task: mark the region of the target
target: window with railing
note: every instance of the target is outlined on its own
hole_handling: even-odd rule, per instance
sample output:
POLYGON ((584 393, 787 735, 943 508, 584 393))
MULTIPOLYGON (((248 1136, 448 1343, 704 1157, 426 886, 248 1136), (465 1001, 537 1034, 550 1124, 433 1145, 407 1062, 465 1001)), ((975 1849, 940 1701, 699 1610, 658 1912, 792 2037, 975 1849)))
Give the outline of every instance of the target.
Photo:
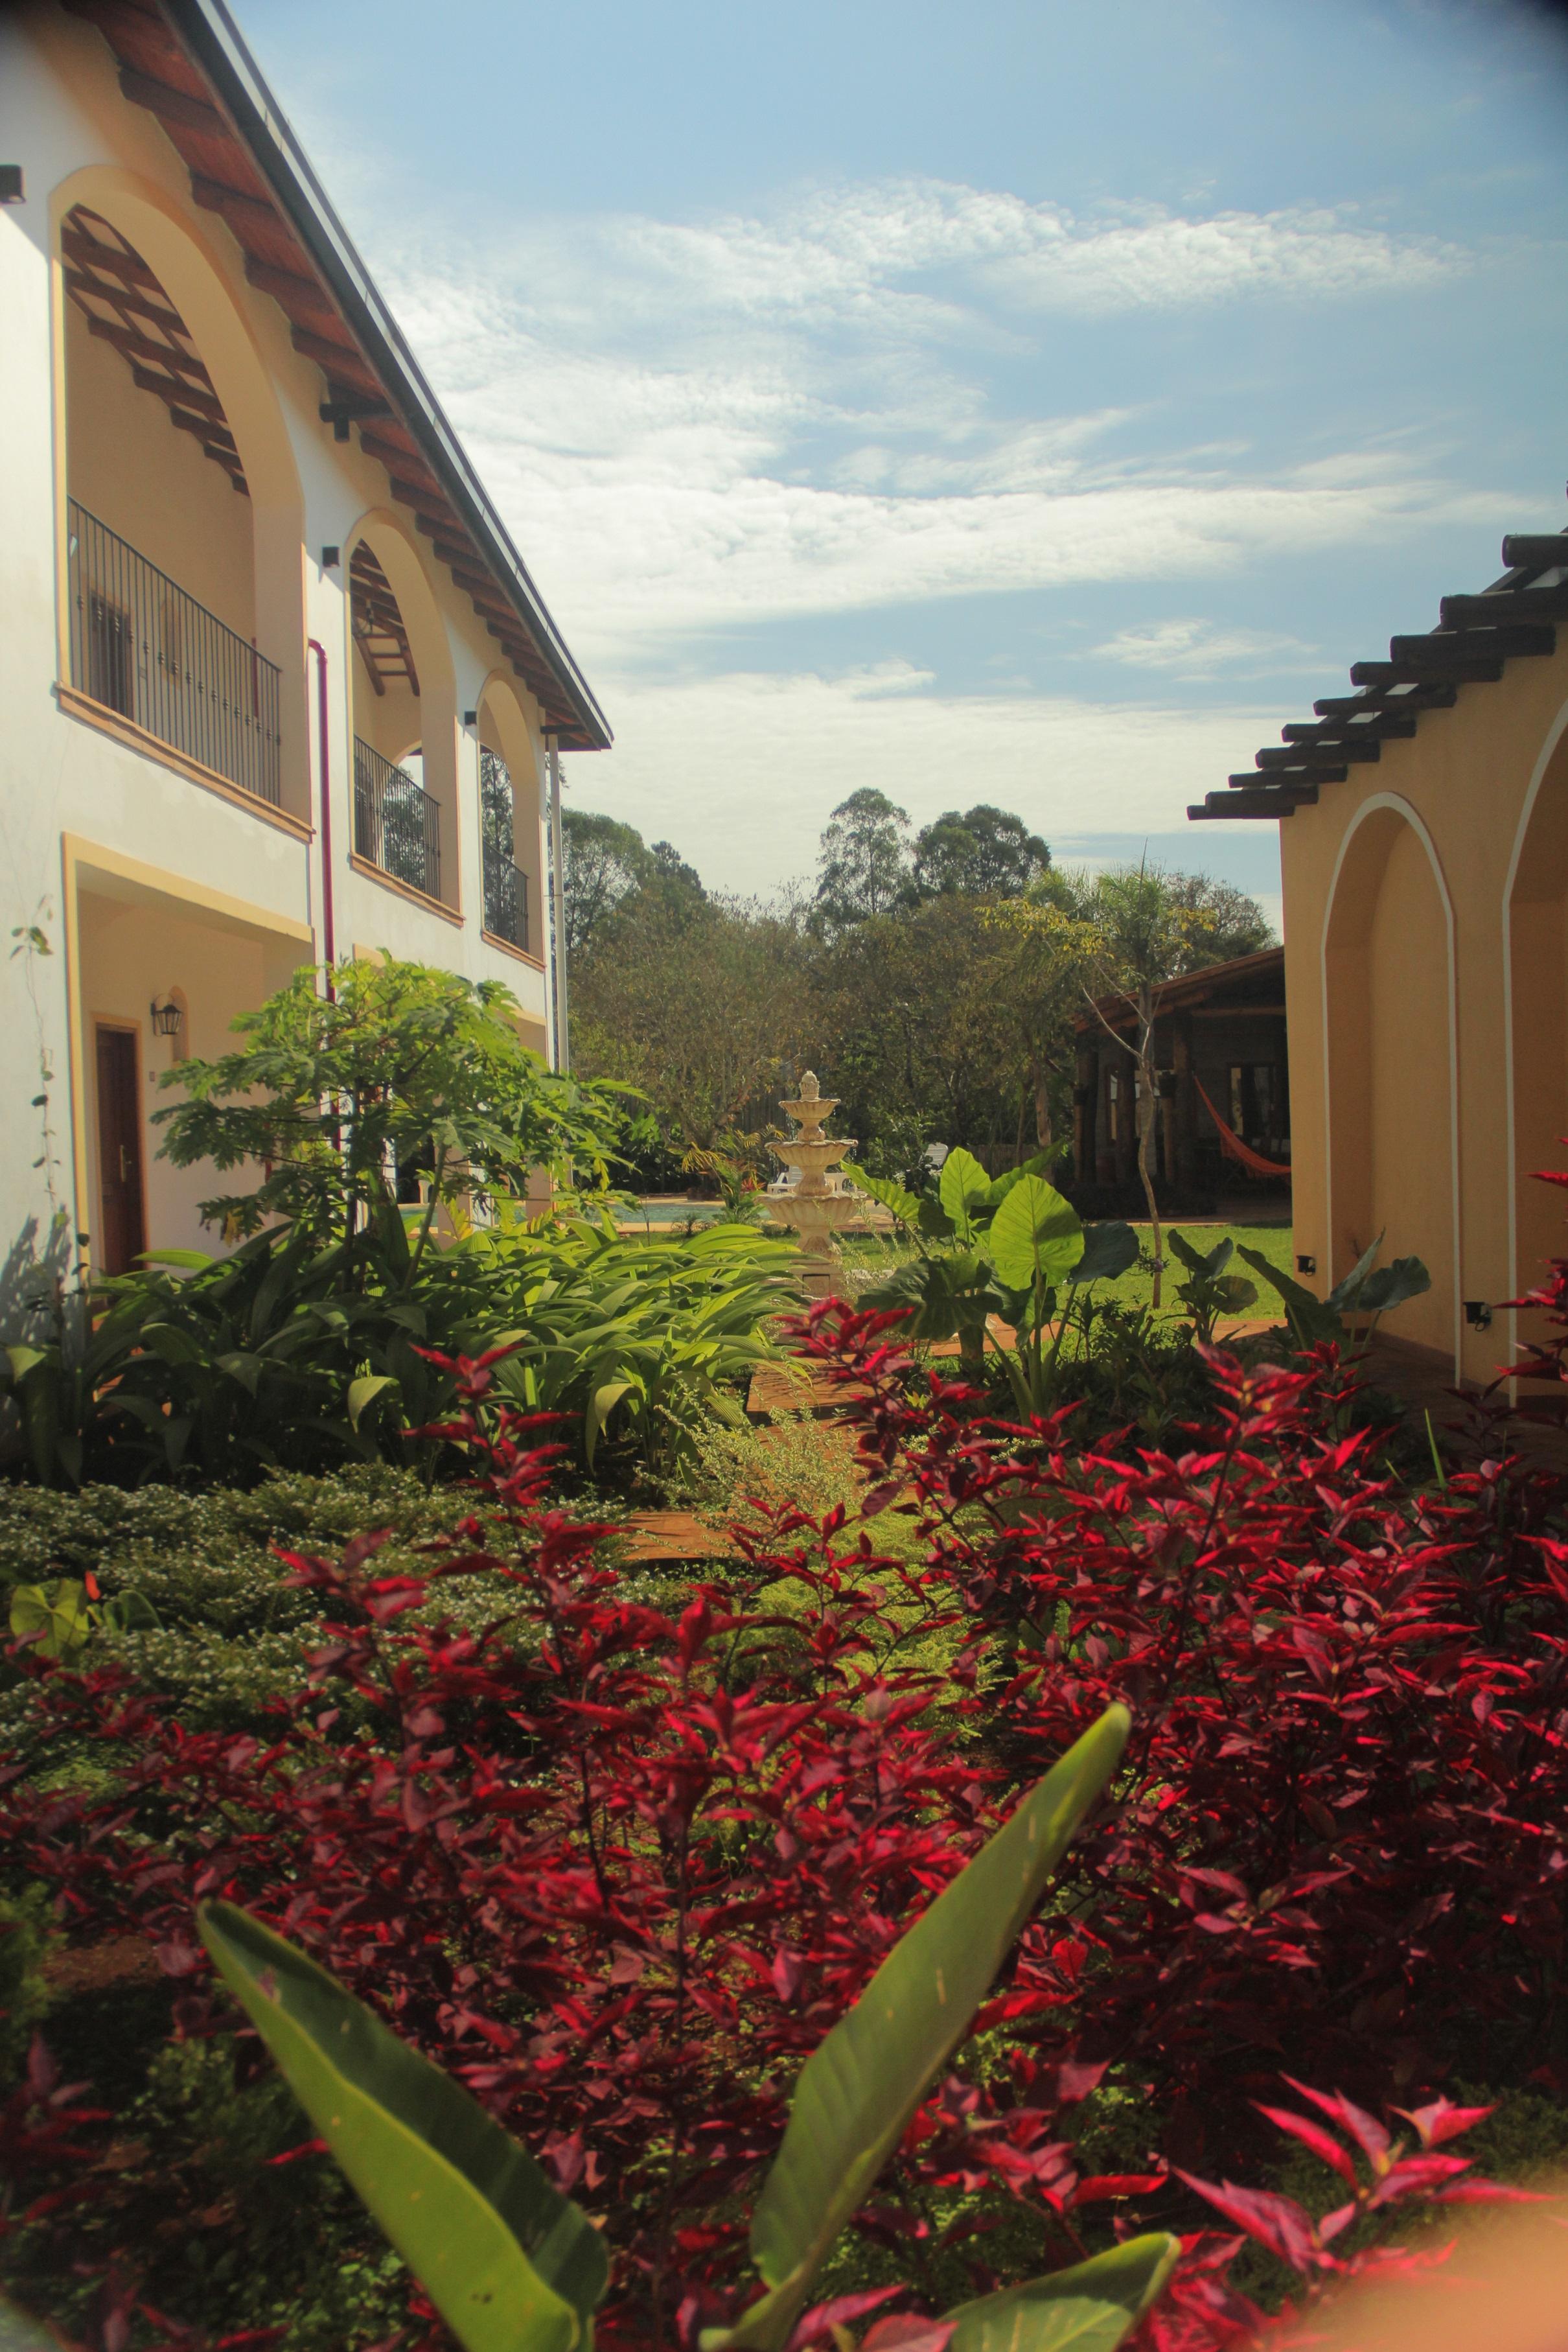
POLYGON ((280 671, 249 644, 75 500, 68 501, 70 683, 95 701, 131 721, 164 743, 276 807, 281 803, 280 671))
POLYGON ((439 803, 406 771, 387 760, 361 739, 354 739, 354 847, 359 856, 395 878, 435 899, 440 897, 439 803))
POLYGON ((524 950, 529 950, 528 877, 514 862, 515 807, 513 785, 506 764, 495 751, 480 749, 481 834, 485 929, 524 950))

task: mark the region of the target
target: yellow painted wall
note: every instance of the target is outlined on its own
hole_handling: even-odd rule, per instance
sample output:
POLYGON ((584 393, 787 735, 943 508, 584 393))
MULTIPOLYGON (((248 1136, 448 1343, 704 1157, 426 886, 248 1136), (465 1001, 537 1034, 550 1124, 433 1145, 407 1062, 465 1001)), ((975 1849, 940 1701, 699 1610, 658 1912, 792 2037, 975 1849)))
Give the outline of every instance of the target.
MULTIPOLYGON (((232 1019, 278 988, 308 948, 287 940, 267 941, 172 911, 166 899, 154 904, 109 898, 84 887, 78 900, 80 991, 85 1071, 94 1069, 93 1025, 100 1018, 138 1027, 144 1094, 143 1160, 146 1226, 149 1246, 223 1249, 222 1235, 201 1223, 196 1202, 220 1189, 246 1189, 242 1174, 219 1176, 209 1167, 179 1170, 157 1157, 162 1131, 151 1122, 154 1109, 179 1097, 160 1085, 161 1074, 177 1067, 181 1055, 174 1043, 152 1034, 149 1008, 178 987, 189 1008, 179 1047, 190 1055, 211 1058, 233 1048, 232 1019)), ((89 1231, 96 1232, 99 1213, 96 1109, 89 1074, 88 1112, 89 1231)))
POLYGON ((1398 1311, 1388 1329, 1441 1352, 1470 1381, 1487 1381, 1511 1355, 1509 1317, 1479 1332, 1453 1310, 1466 1298, 1500 1303, 1530 1280, 1543 1255, 1568 1248, 1563 1196, 1528 1180, 1531 1166, 1567 1164, 1568 1031, 1568 644, 1553 656, 1511 661, 1500 682, 1465 687, 1453 709, 1423 714, 1416 730, 1281 823, 1296 1248, 1317 1258, 1320 1290, 1345 1271, 1352 1238, 1387 1223, 1386 1254, 1419 1254, 1434 1275, 1434 1295, 1398 1311), (1451 988, 1445 901, 1452 912, 1451 988))
POLYGON ((76 302, 66 305, 67 476, 68 494, 246 640, 255 635, 254 548, 250 500, 234 489, 225 472, 204 455, 193 436, 174 428, 163 401, 136 387, 125 360, 112 346, 92 335, 76 302))

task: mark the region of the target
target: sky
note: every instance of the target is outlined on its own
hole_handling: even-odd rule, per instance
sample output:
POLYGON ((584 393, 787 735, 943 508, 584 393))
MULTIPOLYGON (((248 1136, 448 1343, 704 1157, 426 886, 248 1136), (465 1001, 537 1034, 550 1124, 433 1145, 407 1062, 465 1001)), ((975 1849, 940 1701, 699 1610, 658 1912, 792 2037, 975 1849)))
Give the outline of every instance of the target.
POLYGON ((672 841, 713 888, 761 895, 810 876, 828 813, 857 785, 877 785, 919 823, 981 800, 1018 811, 1064 861, 1155 857, 1235 880, 1279 914, 1276 826, 1187 824, 1184 812, 1398 634, 1436 625, 1438 596, 1495 579, 1502 531, 1568 528, 1568 21, 1509 0, 237 0, 246 36, 471 454, 616 732, 613 751, 567 761, 571 800, 672 841))

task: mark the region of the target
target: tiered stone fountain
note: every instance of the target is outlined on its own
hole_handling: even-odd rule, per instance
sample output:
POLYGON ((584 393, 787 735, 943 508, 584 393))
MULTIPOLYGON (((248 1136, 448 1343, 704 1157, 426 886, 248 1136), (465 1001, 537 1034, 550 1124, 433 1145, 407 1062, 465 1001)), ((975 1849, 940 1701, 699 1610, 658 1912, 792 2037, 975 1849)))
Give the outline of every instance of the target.
POLYGON ((867 1204, 843 1180, 831 1172, 852 1148, 855 1139, 828 1138, 822 1125, 837 1107, 839 1098, 821 1097, 815 1072, 807 1071, 801 1080, 799 1098, 779 1103, 800 1129, 794 1137, 768 1147, 789 1168, 800 1171, 800 1182, 787 1191, 768 1192, 766 1197, 770 1216, 798 1232, 806 1258, 805 1286, 810 1297, 824 1297, 833 1295, 833 1232, 862 1218, 867 1204))

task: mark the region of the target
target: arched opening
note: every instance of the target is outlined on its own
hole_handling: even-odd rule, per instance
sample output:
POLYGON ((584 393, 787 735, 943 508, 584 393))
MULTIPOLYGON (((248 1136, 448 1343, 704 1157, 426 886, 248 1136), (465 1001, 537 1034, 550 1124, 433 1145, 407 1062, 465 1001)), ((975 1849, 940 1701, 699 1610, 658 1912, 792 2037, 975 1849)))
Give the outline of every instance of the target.
POLYGON ((80 173, 59 196, 65 473, 65 674, 75 690, 209 773, 271 805, 305 814, 300 508, 298 482, 275 397, 246 331, 210 263, 182 227, 117 173, 80 173))
POLYGON ((1455 1357, 1458 1288, 1455 1220, 1450 943, 1448 913, 1425 840, 1399 809, 1374 808, 1349 838, 1337 877, 1324 941, 1329 1096, 1331 1284, 1341 1279, 1381 1232, 1384 1259, 1416 1254, 1430 1271, 1432 1289, 1400 1311, 1398 1337, 1455 1357))
MULTIPOLYGON (((1565 731, 1541 780, 1516 857, 1508 922, 1511 1018, 1514 1200, 1513 1282, 1520 1291, 1539 1284, 1549 1260, 1568 1251, 1564 1195, 1558 1188, 1533 1181, 1532 1171, 1563 1167, 1566 1157, 1562 1139, 1568 1134, 1568 736, 1565 731)), ((1528 1319, 1521 1317, 1519 1337, 1529 1336, 1528 1319)))
POLYGON ((450 657, 433 596, 413 550, 395 529, 371 521, 361 527, 349 561, 351 698, 354 742, 354 852, 366 864, 431 899, 456 904, 455 766, 450 657))
POLYGON ((480 820, 485 929, 489 936, 536 958, 540 954, 543 904, 540 895, 540 756, 538 743, 516 697, 502 681, 487 682, 479 703, 480 774, 480 820))

